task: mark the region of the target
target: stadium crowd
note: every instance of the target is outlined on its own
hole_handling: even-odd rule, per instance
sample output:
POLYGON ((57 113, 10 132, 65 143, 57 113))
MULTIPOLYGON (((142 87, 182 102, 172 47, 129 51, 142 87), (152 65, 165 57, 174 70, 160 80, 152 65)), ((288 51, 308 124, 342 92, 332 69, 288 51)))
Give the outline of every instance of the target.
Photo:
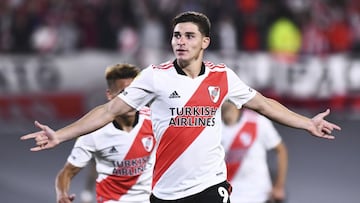
POLYGON ((124 52, 128 54, 135 54, 144 49, 170 49, 167 42, 171 36, 167 36, 170 20, 174 14, 186 10, 196 10, 207 14, 213 22, 213 40, 210 49, 220 51, 226 54, 235 51, 255 51, 286 52, 292 54, 308 54, 321 56, 332 53, 356 51, 360 40, 360 2, 355 0, 338 1, 334 0, 275 0, 271 1, 263 0, 185 0, 181 1, 165 0, 84 0, 71 1, 63 0, 2 0, 0 4, 0 53, 18 54, 43 52, 60 54, 89 49, 124 52))

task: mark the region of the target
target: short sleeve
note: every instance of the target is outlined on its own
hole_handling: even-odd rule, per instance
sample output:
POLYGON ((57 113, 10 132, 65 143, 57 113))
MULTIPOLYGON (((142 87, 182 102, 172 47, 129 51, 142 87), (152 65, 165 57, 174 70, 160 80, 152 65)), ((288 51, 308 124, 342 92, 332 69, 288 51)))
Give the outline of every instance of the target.
POLYGON ((119 97, 127 103, 127 104, 136 109, 139 110, 144 106, 151 102, 155 96, 154 79, 154 73, 153 66, 150 66, 145 69, 140 72, 140 73, 134 80, 118 97, 119 97))
POLYGON ((73 165, 80 168, 85 167, 88 163, 93 157, 93 153, 95 150, 95 144, 93 138, 91 134, 87 135, 85 135, 77 139, 71 152, 71 153, 68 158, 67 161, 73 165))
POLYGON ((236 75, 234 71, 229 68, 227 68, 227 72, 229 87, 229 92, 228 99, 236 105, 239 110, 242 106, 244 104, 253 98, 256 94, 256 90, 253 89, 246 84, 236 75))

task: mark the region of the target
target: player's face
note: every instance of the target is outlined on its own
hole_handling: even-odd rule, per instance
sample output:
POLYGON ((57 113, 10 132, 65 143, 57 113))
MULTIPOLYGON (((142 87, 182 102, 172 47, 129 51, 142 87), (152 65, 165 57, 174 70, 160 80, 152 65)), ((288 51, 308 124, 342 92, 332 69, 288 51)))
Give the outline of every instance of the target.
POLYGON ((110 100, 114 98, 115 97, 128 86, 130 85, 130 84, 133 80, 133 78, 126 78, 124 79, 119 79, 115 81, 115 85, 110 89, 106 92, 108 93, 107 96, 108 100, 110 100))
POLYGON ((210 38, 202 35, 199 30, 197 25, 193 23, 189 22, 179 23, 174 27, 173 34, 171 42, 173 51, 177 59, 177 60, 190 62, 193 60, 198 60, 198 59, 202 60, 202 56, 203 52, 208 46, 210 42, 210 38))

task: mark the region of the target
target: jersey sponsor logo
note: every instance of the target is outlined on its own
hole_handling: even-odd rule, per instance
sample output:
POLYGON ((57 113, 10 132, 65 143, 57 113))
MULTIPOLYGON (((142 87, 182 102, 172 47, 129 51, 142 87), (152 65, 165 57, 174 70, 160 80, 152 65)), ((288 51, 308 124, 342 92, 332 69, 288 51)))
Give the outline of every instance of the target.
POLYGON ((189 127, 208 126, 214 126, 215 124, 215 117, 214 117, 218 109, 217 107, 211 106, 184 106, 186 107, 178 108, 169 108, 171 112, 172 117, 169 122, 169 126, 178 126, 176 127, 183 126, 189 127))
POLYGON ((131 159, 127 159, 120 162, 118 161, 114 161, 113 163, 114 167, 112 175, 122 176, 137 176, 141 174, 145 171, 147 162, 148 162, 149 158, 149 156, 146 156, 137 158, 131 159))
POLYGON ((169 98, 180 98, 180 95, 176 92, 178 91, 174 91, 170 94, 169 98))
POLYGON ((215 103, 219 100, 220 92, 220 87, 216 86, 209 86, 208 89, 209 95, 211 100, 215 103))
POLYGON ((129 190, 131 190, 132 186, 137 182, 139 177, 147 168, 147 164, 149 159, 149 155, 145 156, 131 159, 127 159, 121 162, 113 162, 115 168, 113 170, 113 174, 108 176, 104 179, 96 183, 96 188, 97 198, 98 202, 106 202, 109 200, 119 200, 123 195, 127 194, 129 190))

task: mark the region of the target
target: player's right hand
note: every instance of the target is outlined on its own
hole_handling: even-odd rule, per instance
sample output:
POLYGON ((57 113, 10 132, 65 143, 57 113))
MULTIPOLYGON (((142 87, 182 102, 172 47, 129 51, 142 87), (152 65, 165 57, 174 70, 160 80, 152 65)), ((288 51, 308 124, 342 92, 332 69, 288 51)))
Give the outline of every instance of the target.
POLYGON ((59 142, 56 138, 55 133, 56 132, 49 127, 45 125, 41 124, 37 121, 34 122, 35 126, 41 129, 40 131, 22 136, 20 139, 23 140, 31 139, 33 138, 36 142, 36 146, 30 149, 32 151, 40 151, 45 149, 49 149, 54 147, 59 144, 59 142))

